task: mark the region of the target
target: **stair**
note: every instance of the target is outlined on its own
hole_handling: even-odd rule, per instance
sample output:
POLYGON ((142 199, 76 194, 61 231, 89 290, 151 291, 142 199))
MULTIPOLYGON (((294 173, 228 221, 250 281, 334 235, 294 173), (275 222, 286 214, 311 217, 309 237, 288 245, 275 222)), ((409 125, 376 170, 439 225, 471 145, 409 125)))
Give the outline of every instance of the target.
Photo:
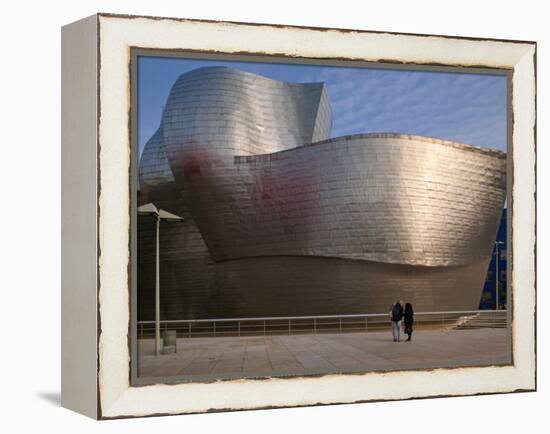
POLYGON ((507 324, 507 316, 506 311, 496 311, 489 314, 477 314, 465 317, 461 317, 457 324, 452 329, 459 330, 473 329, 492 328, 506 328, 507 324))

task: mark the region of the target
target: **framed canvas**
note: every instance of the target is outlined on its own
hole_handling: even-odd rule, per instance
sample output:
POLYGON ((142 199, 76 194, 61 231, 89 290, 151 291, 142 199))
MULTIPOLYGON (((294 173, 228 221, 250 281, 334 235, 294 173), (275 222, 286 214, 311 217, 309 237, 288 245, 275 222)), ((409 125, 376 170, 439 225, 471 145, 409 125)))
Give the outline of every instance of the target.
POLYGON ((535 313, 535 222, 536 44, 532 42, 98 14, 62 28, 62 191, 62 405, 96 419, 529 391, 536 390, 535 313))

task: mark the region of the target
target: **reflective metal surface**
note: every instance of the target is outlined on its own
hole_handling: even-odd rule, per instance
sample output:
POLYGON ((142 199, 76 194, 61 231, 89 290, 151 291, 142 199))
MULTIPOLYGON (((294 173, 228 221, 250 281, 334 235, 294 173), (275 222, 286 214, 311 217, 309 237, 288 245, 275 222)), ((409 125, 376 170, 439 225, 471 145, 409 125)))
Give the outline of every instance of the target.
MULTIPOLYGON (((329 139, 331 122, 330 105, 324 83, 288 84, 227 67, 202 68, 180 76, 173 87, 164 110, 161 126, 145 147, 140 164, 141 203, 150 202, 186 218, 186 222, 161 233, 161 269, 165 319, 247 316, 308 315, 384 312, 397 297, 413 302, 417 310, 477 309, 506 193, 506 153, 425 137, 396 134, 366 134, 329 139)), ((148 222, 140 222, 140 258, 139 305, 140 319, 149 319, 150 249, 148 222)))

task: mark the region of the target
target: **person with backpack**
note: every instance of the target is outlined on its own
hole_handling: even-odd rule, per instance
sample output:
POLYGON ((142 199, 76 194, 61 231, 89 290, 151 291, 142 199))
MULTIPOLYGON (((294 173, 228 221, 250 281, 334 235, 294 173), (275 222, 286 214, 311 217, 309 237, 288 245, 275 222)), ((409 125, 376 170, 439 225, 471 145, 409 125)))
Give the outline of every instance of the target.
POLYGON ((402 302, 398 301, 392 305, 390 312, 390 317, 392 322, 392 326, 393 342, 400 342, 400 337, 401 321, 403 317, 403 308, 401 303, 402 302))

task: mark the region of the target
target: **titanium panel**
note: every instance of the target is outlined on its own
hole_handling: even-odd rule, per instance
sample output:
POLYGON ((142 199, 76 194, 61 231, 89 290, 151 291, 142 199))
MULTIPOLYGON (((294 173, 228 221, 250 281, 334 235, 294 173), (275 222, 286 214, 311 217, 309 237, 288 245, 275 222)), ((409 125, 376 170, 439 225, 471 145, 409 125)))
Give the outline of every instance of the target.
MULTIPOLYGON (((433 138, 390 133, 357 135, 329 139, 332 113, 324 83, 288 84, 227 67, 201 68, 180 76, 168 97, 160 127, 147 144, 140 162, 140 203, 150 202, 186 218, 185 224, 163 226, 161 233, 161 282, 165 319, 270 315, 301 315, 384 312, 396 297, 414 302, 417 310, 477 309, 506 193, 506 153, 433 138)), ((146 221, 142 220, 139 243, 140 319, 151 317, 152 248, 146 221)))

